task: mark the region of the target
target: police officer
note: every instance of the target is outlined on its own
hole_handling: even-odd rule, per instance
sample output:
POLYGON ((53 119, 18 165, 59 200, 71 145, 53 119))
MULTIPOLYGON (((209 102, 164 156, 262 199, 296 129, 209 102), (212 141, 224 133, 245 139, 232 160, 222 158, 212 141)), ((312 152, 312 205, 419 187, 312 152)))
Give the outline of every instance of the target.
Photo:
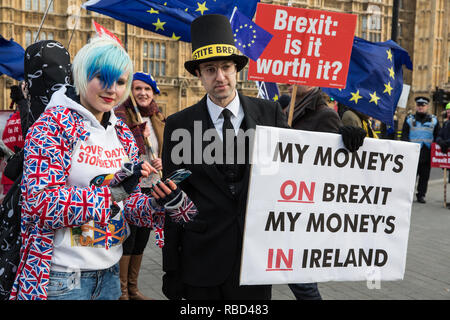
POLYGON ((428 108, 430 99, 426 97, 420 96, 415 98, 416 106, 416 114, 407 116, 403 124, 401 140, 419 143, 421 146, 417 174, 419 177, 416 196, 419 203, 426 203, 425 198, 430 172, 431 143, 435 141, 439 132, 440 128, 439 122, 436 116, 428 113, 428 108))

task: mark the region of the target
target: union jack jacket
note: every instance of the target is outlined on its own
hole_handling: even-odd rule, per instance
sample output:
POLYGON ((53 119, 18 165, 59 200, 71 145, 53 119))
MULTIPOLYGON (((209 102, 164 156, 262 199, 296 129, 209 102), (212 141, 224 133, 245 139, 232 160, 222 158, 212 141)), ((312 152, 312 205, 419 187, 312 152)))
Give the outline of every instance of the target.
MULTIPOLYGON (((62 106, 54 106, 46 110, 28 131, 25 147, 24 173, 21 186, 22 194, 22 210, 21 225, 22 245, 20 254, 21 258, 10 297, 11 300, 19 299, 32 300, 46 299, 53 247, 55 229, 82 225, 92 220, 106 227, 110 216, 111 195, 109 186, 67 187, 66 183, 71 165, 72 152, 78 141, 88 139, 89 134, 84 125, 82 116, 75 111, 62 106)), ((156 242, 159 247, 163 246, 164 209, 152 203, 149 196, 140 193, 139 185, 133 194, 124 201, 124 216, 129 223, 154 229, 156 237, 156 242)), ((119 140, 123 145, 130 161, 138 163, 138 149, 131 132, 122 120, 118 119, 115 127, 119 140)), ((184 199, 184 206, 189 206, 192 212, 192 204, 189 199, 184 199)))

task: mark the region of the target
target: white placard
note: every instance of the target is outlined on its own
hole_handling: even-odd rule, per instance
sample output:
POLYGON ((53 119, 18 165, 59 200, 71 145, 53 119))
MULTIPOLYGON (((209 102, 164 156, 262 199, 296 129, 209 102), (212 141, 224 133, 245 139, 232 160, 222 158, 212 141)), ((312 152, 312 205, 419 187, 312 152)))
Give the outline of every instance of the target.
POLYGON ((358 281, 376 278, 380 280, 398 280, 404 277, 411 210, 420 145, 407 142, 366 138, 362 147, 356 153, 349 153, 343 145, 341 135, 258 126, 255 134, 245 227, 240 282, 246 284, 304 283, 330 281, 358 281))
POLYGON ((398 107, 402 108, 406 108, 410 90, 410 85, 403 84, 402 92, 398 102, 397 105, 398 107))

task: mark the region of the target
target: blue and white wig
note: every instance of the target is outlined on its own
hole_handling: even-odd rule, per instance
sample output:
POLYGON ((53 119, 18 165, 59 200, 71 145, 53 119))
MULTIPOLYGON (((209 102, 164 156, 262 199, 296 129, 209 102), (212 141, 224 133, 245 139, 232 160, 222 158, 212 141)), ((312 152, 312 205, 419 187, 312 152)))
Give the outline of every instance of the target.
POLYGON ((74 58, 72 66, 74 84, 77 93, 81 96, 86 96, 87 85, 92 79, 98 75, 105 88, 109 88, 119 79, 122 74, 128 72, 127 87, 125 94, 119 104, 125 101, 129 97, 133 74, 133 65, 129 56, 122 46, 114 39, 106 35, 99 37, 92 38, 89 43, 82 47, 74 58))

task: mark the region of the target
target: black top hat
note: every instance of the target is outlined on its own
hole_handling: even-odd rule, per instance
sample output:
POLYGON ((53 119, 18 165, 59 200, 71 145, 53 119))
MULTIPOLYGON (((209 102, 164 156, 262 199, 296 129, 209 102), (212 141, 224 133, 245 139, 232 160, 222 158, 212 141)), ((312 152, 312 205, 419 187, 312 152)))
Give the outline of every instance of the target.
POLYGON ((430 101, 430 99, 426 97, 420 96, 415 98, 415 101, 417 105, 428 105, 430 101))
POLYGON ((199 17, 192 21, 191 26, 192 56, 192 60, 186 61, 184 65, 187 71, 196 76, 195 71, 200 63, 218 60, 233 60, 236 64, 237 70, 238 72, 245 67, 248 61, 248 57, 236 54, 238 51, 235 45, 234 39, 230 23, 227 17, 219 14, 207 14, 199 17))

